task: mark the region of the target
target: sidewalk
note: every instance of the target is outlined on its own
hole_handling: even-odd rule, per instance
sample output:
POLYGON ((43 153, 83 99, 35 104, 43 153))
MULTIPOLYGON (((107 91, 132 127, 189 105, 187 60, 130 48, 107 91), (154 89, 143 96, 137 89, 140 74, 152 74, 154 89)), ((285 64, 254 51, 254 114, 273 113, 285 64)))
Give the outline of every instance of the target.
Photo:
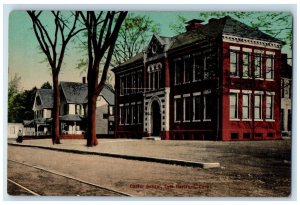
POLYGON ((94 147, 86 147, 86 140, 61 140, 61 144, 53 145, 51 139, 24 140, 21 144, 11 139, 7 141, 9 145, 40 148, 74 153, 81 154, 88 154, 127 159, 161 163, 196 167, 200 167, 205 169, 210 168, 216 168, 220 167, 220 163, 215 162, 208 158, 193 155, 190 149, 191 141, 183 141, 175 143, 171 141, 158 141, 142 140, 120 139, 99 139, 99 144, 94 147))

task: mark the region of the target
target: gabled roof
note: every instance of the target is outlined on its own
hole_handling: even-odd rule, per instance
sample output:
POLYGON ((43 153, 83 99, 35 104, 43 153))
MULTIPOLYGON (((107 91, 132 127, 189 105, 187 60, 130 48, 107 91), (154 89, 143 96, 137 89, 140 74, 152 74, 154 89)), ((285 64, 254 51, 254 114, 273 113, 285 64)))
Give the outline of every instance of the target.
MULTIPOLYGON (((80 83, 74 82, 60 82, 61 91, 65 98, 67 103, 72 104, 84 104, 88 103, 88 88, 87 84, 80 83)), ((114 92, 113 88, 109 87, 108 85, 104 85, 104 86, 100 94, 100 95, 104 97, 107 102, 112 105, 114 105, 114 92)))
POLYGON ((39 96, 41 101, 41 106, 43 109, 52 108, 53 108, 53 93, 52 89, 37 89, 36 94, 36 96, 39 96))
POLYGON ((80 83, 74 82, 60 82, 61 91, 65 98, 67 103, 82 104, 86 104, 88 101, 88 89, 87 84, 80 83))
POLYGON ((114 92, 113 88, 109 87, 111 86, 105 85, 102 90, 100 94, 102 96, 104 97, 102 98, 106 98, 105 99, 110 105, 114 105, 115 103, 114 92))

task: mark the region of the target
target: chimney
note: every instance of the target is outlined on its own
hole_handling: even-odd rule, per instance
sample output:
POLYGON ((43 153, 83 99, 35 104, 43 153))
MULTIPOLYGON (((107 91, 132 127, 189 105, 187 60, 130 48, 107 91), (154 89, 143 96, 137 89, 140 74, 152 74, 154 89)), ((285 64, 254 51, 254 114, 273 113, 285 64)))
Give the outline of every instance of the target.
POLYGON ((86 77, 82 77, 82 83, 85 84, 86 84, 86 77))
POLYGON ((187 31, 195 30, 201 27, 203 22, 205 21, 197 19, 193 19, 184 23, 187 24, 185 28, 186 28, 186 32, 187 31))

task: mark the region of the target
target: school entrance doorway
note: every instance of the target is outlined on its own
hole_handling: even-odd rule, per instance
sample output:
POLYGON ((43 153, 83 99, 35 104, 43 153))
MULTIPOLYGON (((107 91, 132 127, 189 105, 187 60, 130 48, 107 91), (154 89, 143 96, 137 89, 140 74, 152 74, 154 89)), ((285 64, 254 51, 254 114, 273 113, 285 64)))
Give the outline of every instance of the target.
POLYGON ((159 136, 161 131, 161 115, 159 103, 157 101, 153 101, 152 104, 151 114, 152 118, 152 136, 159 136))

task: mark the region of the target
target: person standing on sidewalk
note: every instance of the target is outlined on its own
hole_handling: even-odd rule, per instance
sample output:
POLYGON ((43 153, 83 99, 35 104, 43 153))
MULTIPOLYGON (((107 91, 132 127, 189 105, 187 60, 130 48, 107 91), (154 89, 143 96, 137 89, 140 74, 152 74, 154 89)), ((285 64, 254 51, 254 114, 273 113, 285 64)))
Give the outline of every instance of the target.
POLYGON ((22 143, 23 141, 23 134, 21 129, 20 129, 17 135, 17 139, 15 140, 19 143, 22 143))

